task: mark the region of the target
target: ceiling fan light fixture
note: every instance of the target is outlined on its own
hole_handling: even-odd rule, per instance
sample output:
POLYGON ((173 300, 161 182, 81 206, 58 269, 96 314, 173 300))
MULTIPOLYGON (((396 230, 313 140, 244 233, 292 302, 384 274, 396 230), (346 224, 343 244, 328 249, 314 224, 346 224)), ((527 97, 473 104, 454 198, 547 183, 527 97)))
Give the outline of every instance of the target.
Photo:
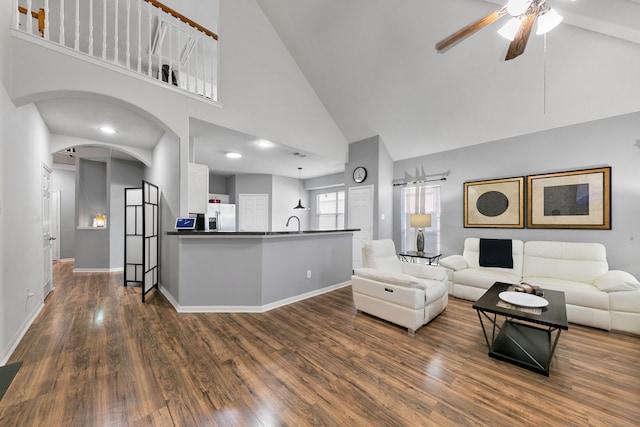
POLYGON ((509 0, 507 4, 507 10, 508 14, 514 17, 519 16, 525 13, 530 7, 533 0, 509 0))
POLYGON ((545 34, 552 30, 556 27, 562 22, 563 18, 554 8, 550 8, 545 12, 544 12, 538 16, 537 21, 537 27, 536 34, 539 35, 545 34))
POLYGON ((519 18, 513 17, 503 26, 496 32, 503 37, 508 40, 513 41, 519 29, 522 24, 522 22, 519 18))

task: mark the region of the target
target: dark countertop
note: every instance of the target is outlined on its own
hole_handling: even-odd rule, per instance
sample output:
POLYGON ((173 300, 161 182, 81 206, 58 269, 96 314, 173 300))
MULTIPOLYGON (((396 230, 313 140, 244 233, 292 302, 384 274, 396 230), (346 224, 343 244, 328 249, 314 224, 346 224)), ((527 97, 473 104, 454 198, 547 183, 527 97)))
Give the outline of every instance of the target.
POLYGON ((185 237, 194 236, 208 236, 212 237, 219 236, 246 236, 253 237, 276 236, 289 236, 313 234, 318 234, 339 233, 360 231, 360 229, 340 229, 336 230, 304 230, 299 232, 295 231, 279 231, 257 232, 230 232, 208 231, 187 230, 175 231, 170 231, 165 234, 170 235, 176 235, 185 237))

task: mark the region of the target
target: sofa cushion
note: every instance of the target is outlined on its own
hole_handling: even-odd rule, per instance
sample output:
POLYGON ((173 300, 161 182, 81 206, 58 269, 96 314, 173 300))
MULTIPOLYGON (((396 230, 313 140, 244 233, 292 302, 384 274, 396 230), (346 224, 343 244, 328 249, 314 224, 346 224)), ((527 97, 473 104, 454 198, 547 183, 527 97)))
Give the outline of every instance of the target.
POLYGON ((631 291, 640 290, 640 282, 630 274, 624 271, 616 270, 612 270, 595 280, 595 286, 600 290, 606 292, 631 291))
POLYGON ((354 275, 368 279, 405 287, 421 289, 423 290, 427 288, 427 284, 423 280, 407 274, 384 271, 371 268, 359 268, 354 270, 354 275))
POLYGON ((610 307, 611 311, 625 312, 630 313, 635 313, 636 315, 640 315, 640 291, 620 291, 616 292, 608 293, 610 301, 610 307))
POLYGON ((574 305, 596 309, 605 310, 609 310, 609 295, 601 291, 594 286, 589 284, 556 278, 540 277, 534 277, 526 276, 523 281, 532 285, 539 285, 543 290, 546 289, 564 292, 566 304, 574 305))
MULTIPOLYGON (((523 242, 520 240, 512 240, 512 248, 513 268, 509 269, 505 268, 491 267, 482 267, 483 269, 505 273, 509 273, 522 277, 523 255, 523 242)), ((481 267, 479 262, 480 250, 480 238, 465 238, 463 256, 468 265, 467 267, 476 269, 481 267)))
POLYGON ((512 241, 509 239, 485 239, 481 238, 479 244, 479 265, 483 267, 513 268, 512 245, 512 241))
POLYGON ((439 265, 454 271, 464 269, 468 267, 467 263, 462 255, 455 254, 447 257, 443 258, 439 261, 439 265))
POLYGON ((405 274, 419 278, 436 280, 439 281, 444 281, 447 277, 447 273, 445 269, 440 267, 416 263, 408 263, 404 262, 401 263, 402 271, 405 274))
POLYGON ((371 240, 366 242, 363 246, 363 266, 369 268, 395 273, 402 273, 401 261, 397 257, 394 242, 390 239, 385 239, 381 240, 371 240))
POLYGON ((470 268, 453 272, 453 283, 463 285, 488 289, 496 282, 501 282, 515 284, 520 282, 521 277, 512 273, 508 270, 484 268, 470 268))
POLYGON ((524 244, 524 265, 523 276, 544 277, 593 284, 597 278, 605 274, 608 270, 608 264, 606 258, 606 250, 603 244, 595 243, 558 242, 542 241, 529 241, 524 244))

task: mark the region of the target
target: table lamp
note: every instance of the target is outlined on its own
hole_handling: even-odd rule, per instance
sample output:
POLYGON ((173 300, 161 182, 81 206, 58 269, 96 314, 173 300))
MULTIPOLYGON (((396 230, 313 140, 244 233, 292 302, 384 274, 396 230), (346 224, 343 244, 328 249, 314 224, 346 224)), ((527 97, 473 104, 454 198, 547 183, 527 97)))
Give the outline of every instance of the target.
POLYGON ((410 217, 410 223, 411 227, 418 228, 417 241, 417 250, 418 254, 424 254, 424 239, 423 228, 431 227, 431 214, 412 214, 410 217))

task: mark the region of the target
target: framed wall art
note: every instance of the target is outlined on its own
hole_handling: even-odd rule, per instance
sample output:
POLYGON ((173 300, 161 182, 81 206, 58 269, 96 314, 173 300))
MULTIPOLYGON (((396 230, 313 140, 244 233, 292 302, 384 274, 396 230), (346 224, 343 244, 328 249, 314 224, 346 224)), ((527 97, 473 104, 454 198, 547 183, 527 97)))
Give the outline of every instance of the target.
POLYGON ((606 167, 592 169, 571 171, 529 176, 527 178, 528 210, 527 227, 532 228, 592 229, 611 229, 611 167, 606 167))
POLYGON ((468 182, 464 183, 464 227, 491 228, 524 228, 524 177, 468 182))

